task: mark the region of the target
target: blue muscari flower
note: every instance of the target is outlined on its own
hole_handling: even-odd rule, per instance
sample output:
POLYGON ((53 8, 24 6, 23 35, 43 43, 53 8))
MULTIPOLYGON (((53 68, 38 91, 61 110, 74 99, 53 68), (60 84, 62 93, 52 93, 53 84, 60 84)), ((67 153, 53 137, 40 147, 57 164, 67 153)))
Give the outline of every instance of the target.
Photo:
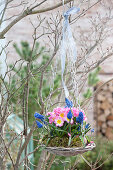
POLYGON ((36 121, 38 128, 42 128, 43 126, 40 122, 36 120, 36 121))
POLYGON ((34 117, 40 119, 46 126, 47 124, 46 120, 45 122, 46 118, 46 117, 38 113, 36 113, 35 112, 34 117))
POLYGON ((71 101, 66 98, 65 99, 66 106, 64 106, 69 108, 74 106, 73 105, 72 101, 71 101))
POLYGON ((67 115, 67 118, 70 119, 71 119, 73 115, 72 114, 71 110, 70 110, 67 115))
POLYGON ((83 122, 84 116, 82 112, 79 112, 79 116, 76 118, 76 122, 82 124, 83 124, 83 122))
POLYGON ((94 132, 94 127, 92 130, 91 128, 91 133, 94 132))
POLYGON ((85 127, 85 129, 88 129, 90 125, 89 122, 85 127))
POLYGON ((45 118, 46 117, 38 113, 36 113, 35 112, 34 117, 39 119, 43 122, 45 118))

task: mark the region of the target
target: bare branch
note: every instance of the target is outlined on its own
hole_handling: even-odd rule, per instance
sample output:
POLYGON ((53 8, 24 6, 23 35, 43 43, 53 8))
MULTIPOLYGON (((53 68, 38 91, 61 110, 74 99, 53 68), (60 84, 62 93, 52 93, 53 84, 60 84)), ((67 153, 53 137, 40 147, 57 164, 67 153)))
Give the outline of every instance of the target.
MULTIPOLYGON (((35 9, 33 8, 40 6, 42 3, 40 3, 36 5, 35 6, 35 7, 29 8, 28 8, 20 15, 15 19, 1 32, 0 33, 0 39, 4 39, 5 38, 4 35, 17 23, 22 19, 29 15, 35 14, 42 13, 49 11, 50 11, 59 7, 62 5, 62 2, 59 3, 51 7, 39 10, 34 11, 36 10, 32 11, 32 8, 35 9)), ((69 1, 74 1, 72 0, 66 0, 65 3, 65 4, 71 2, 69 1)), ((46 1, 41 1, 44 3, 46 1)))
POLYGON ((33 124, 29 133, 24 143, 20 149, 18 153, 15 165, 15 168, 18 168, 18 166, 20 159, 22 153, 25 148, 28 144, 34 130, 36 126, 35 121, 34 124, 33 124))
POLYGON ((4 140, 2 136, 0 135, 2 139, 7 153, 12 163, 13 169, 14 167, 14 163, 10 153, 9 152, 4 140))

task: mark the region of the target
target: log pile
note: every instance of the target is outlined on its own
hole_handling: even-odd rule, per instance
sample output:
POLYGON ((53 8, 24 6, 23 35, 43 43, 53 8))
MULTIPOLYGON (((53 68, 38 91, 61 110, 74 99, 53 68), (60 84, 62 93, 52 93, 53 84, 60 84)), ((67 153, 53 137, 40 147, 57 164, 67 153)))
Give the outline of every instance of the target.
MULTIPOLYGON (((107 137, 109 139, 113 140, 113 81, 109 82, 109 83, 104 85, 99 91, 96 95, 95 97, 94 112, 94 119, 96 120, 97 134, 100 135, 100 134, 107 137)), ((103 83, 102 82, 97 85, 95 90, 99 88, 103 83)))

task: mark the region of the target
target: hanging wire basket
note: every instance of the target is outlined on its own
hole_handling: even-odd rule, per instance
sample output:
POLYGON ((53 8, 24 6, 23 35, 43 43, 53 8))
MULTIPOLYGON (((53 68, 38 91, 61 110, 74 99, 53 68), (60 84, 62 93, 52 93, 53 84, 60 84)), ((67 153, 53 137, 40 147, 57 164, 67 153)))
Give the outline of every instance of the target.
POLYGON ((59 147, 46 147, 45 150, 51 153, 56 155, 68 157, 69 156, 74 156, 80 154, 82 154, 88 151, 90 151, 97 146, 96 145, 95 143, 90 143, 92 144, 89 144, 85 147, 81 147, 73 148, 75 147, 71 148, 59 147))

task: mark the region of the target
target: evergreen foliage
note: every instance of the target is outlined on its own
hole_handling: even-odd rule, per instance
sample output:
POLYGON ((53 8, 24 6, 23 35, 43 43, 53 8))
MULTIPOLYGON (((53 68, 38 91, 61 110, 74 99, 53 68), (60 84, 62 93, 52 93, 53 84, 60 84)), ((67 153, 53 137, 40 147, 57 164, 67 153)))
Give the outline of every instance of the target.
MULTIPOLYGON (((29 44, 28 42, 21 41, 21 47, 19 48, 20 47, 16 44, 14 44, 14 47, 21 60, 25 63, 23 64, 21 64, 16 67, 15 67, 12 65, 9 66, 13 71, 15 73, 11 80, 9 81, 11 82, 9 88, 10 91, 16 91, 18 88, 18 83, 23 83, 21 87, 16 94, 12 96, 11 101, 14 105, 14 112, 21 115, 21 109, 20 105, 22 105, 22 101, 24 93, 24 90, 26 82, 26 79, 28 72, 27 62, 28 64, 30 61, 30 69, 31 75, 29 79, 29 91, 28 112, 29 122, 31 125, 34 118, 33 117, 33 113, 36 111, 40 111, 40 102, 38 94, 41 74, 39 71, 37 74, 37 70, 45 64, 46 64, 49 59, 49 55, 44 52, 45 47, 40 47, 40 45, 37 41, 33 50, 32 49, 29 44)), ((43 99, 49 95, 50 91, 50 85, 46 76, 45 76, 43 80, 42 95, 42 97, 43 99)), ((60 76, 58 75, 56 75, 54 82, 54 89, 58 88, 60 81, 60 76)), ((46 72, 47 74, 51 72, 51 66, 49 65, 46 72)), ((55 96, 59 92, 56 92, 55 96)))
POLYGON ((100 67, 97 67, 94 72, 89 73, 88 80, 88 85, 91 86, 95 86, 98 82, 99 80, 98 75, 101 69, 100 67))
POLYGON ((88 86, 89 86, 85 93, 83 95, 85 99, 89 99, 92 95, 93 94, 92 87, 94 87, 99 81, 98 75, 101 69, 100 67, 97 67, 94 72, 89 73, 88 78, 88 86))

